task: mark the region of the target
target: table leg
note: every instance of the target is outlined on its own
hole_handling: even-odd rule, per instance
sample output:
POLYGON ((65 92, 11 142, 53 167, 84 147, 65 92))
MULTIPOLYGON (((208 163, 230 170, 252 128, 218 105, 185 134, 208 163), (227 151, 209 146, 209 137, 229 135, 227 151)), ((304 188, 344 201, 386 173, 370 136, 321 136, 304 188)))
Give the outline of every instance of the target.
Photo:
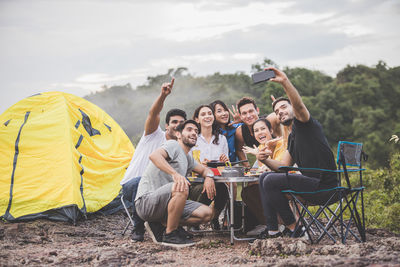
MULTIPOLYGON (((233 245, 234 240, 239 241, 252 241, 256 239, 254 238, 239 238, 234 235, 234 203, 233 188, 233 184, 234 183, 230 182, 230 191, 231 193, 229 194, 230 198, 231 216, 231 245, 233 245)), ((242 202, 242 218, 241 216, 242 221, 242 225, 241 229, 244 230, 244 206, 242 202)))
MULTIPOLYGON (((241 181, 231 181, 227 180, 219 181, 220 182, 229 183, 229 191, 228 189, 229 197, 229 202, 230 210, 228 218, 229 217, 229 226, 230 237, 230 241, 231 245, 233 245, 235 240, 238 241, 251 241, 256 239, 254 238, 239 238, 235 236, 234 221, 234 197, 235 199, 234 193, 233 182, 243 182, 241 181)), ((244 215, 243 216, 242 214, 242 228, 240 229, 236 229, 237 231, 240 230, 244 229, 244 215)), ((242 211, 243 214, 244 214, 245 213, 242 211)), ((242 209, 243 210, 243 206, 242 209)))
POLYGON ((229 183, 230 191, 229 195, 230 201, 230 214, 230 241, 231 245, 233 245, 234 235, 234 207, 233 184, 232 182, 229 183))

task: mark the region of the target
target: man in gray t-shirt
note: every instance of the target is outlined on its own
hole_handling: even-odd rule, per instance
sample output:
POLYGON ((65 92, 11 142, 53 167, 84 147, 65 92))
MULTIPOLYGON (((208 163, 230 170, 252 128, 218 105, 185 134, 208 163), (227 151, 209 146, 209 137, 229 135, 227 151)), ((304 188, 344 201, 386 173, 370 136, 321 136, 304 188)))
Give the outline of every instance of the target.
POLYGON ((213 177, 213 172, 202 165, 195 162, 191 155, 188 155, 190 148, 196 144, 199 128, 196 122, 192 120, 187 120, 181 124, 176 128, 178 141, 173 140, 169 140, 156 150, 150 156, 150 162, 145 171, 140 181, 136 197, 135 204, 138 215, 147 222, 145 225, 151 236, 154 242, 177 247, 193 245, 194 244, 182 230, 178 225, 197 225, 209 222, 212 216, 212 209, 198 202, 187 200, 190 183, 185 177, 187 173, 193 171, 205 177, 204 186, 206 192, 210 199, 215 196, 216 192, 213 177), (165 233, 164 229, 161 224, 166 224, 165 233))
MULTIPOLYGON (((160 149, 164 150, 168 157, 165 159, 168 163, 176 172, 182 176, 186 176, 186 173, 191 171, 197 163, 194 161, 193 157, 185 153, 177 141, 173 140, 169 140, 161 145, 160 149)), ((141 181, 139 184, 137 193, 135 201, 143 195, 152 192, 166 184, 173 183, 174 181, 173 177, 159 168, 151 161, 150 161, 142 176, 141 181)))

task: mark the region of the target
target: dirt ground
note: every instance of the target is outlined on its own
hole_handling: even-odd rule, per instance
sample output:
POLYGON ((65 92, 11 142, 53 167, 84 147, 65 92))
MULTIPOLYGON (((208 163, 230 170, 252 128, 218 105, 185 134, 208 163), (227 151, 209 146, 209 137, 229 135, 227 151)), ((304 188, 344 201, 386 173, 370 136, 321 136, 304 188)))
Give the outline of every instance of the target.
POLYGON ((350 239, 347 245, 333 244, 327 240, 317 245, 311 245, 304 239, 279 238, 272 240, 258 240, 252 243, 244 242, 237 242, 231 246, 227 235, 217 234, 208 234, 194 239, 200 242, 194 247, 179 249, 166 248, 153 243, 146 233, 144 242, 134 243, 130 241, 130 231, 122 237, 122 231, 127 221, 127 217, 121 212, 111 216, 92 215, 86 220, 82 221, 76 226, 66 223, 41 220, 19 223, 10 223, 0 222, 0 266, 18 266, 22 265, 39 266, 47 265, 100 266, 127 266, 150 265, 182 266, 239 265, 264 266, 400 266, 400 236, 384 230, 374 229, 367 229, 367 243, 356 243, 350 239))

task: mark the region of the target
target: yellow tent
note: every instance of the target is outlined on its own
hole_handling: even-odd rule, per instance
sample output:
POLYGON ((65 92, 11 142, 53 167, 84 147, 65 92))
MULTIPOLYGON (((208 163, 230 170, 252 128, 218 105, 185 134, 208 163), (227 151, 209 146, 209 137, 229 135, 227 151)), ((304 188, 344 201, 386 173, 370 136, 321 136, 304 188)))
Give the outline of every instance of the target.
POLYGON ((78 218, 92 212, 97 211, 108 204, 118 195, 121 188, 119 183, 122 179, 132 157, 134 150, 132 143, 117 123, 101 109, 88 101, 70 94, 58 92, 49 92, 31 96, 17 103, 0 115, 0 216, 6 220, 25 220, 43 217, 56 220, 71 221, 75 223, 78 218))

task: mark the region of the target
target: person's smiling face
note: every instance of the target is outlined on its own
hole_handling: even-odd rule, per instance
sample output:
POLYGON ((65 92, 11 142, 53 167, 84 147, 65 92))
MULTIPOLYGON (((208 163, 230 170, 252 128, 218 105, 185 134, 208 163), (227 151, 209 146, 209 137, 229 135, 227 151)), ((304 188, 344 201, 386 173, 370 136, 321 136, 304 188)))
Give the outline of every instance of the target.
POLYGON ((182 131, 182 133, 178 132, 177 131, 178 139, 180 138, 181 139, 183 144, 186 146, 190 148, 196 145, 198 134, 198 130, 197 126, 191 123, 187 123, 182 131))
POLYGON ((182 116, 176 115, 175 116, 171 116, 168 124, 166 124, 166 133, 170 139, 177 139, 176 132, 176 128, 180 123, 184 122, 184 118, 182 116))
POLYGON ((280 101, 275 105, 274 110, 275 114, 277 115, 280 122, 282 124, 286 126, 290 125, 294 118, 294 114, 293 112, 292 105, 288 102, 284 100, 282 101, 280 101))
POLYGON ((261 144, 265 144, 268 141, 272 139, 272 137, 269 129, 267 125, 263 121, 259 121, 255 123, 253 127, 254 135, 255 139, 261 144))
POLYGON ((218 124, 222 125, 226 125, 229 121, 229 111, 223 108, 225 107, 221 106, 223 105, 217 104, 215 106, 215 119, 218 124))
POLYGON ((199 112, 198 118, 196 118, 196 122, 198 122, 201 126, 202 127, 211 127, 214 121, 214 116, 212 110, 208 107, 202 107, 199 112))
POLYGON ((249 103, 242 106, 241 106, 239 110, 241 119, 246 125, 250 127, 259 117, 258 116, 258 111, 252 103, 249 103))

